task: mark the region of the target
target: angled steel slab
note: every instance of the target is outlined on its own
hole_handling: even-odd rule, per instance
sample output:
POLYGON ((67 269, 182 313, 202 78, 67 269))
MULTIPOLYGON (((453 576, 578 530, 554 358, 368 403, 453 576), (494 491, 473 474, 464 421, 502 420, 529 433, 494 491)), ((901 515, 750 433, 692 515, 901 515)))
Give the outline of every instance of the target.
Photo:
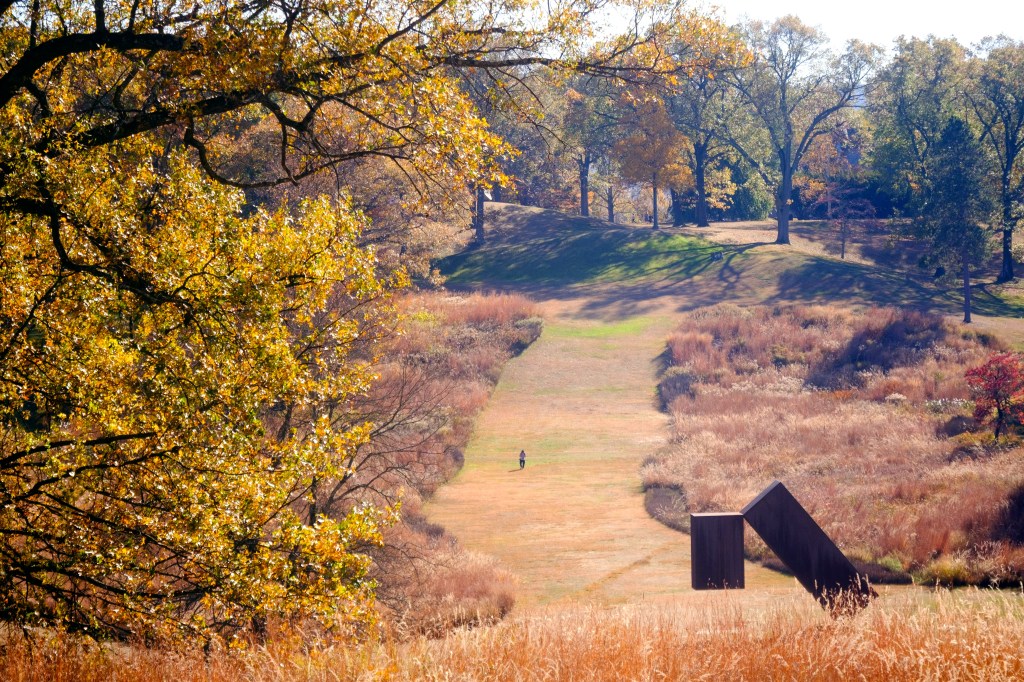
POLYGON ((852 612, 864 607, 876 595, 865 579, 780 481, 775 481, 744 508, 741 513, 745 519, 778 557, 794 574, 798 580, 826 609, 835 614, 852 612))
POLYGON ((691 559, 691 576, 693 590, 721 589, 743 589, 745 585, 743 546, 744 521, 741 513, 698 513, 690 515, 691 559))

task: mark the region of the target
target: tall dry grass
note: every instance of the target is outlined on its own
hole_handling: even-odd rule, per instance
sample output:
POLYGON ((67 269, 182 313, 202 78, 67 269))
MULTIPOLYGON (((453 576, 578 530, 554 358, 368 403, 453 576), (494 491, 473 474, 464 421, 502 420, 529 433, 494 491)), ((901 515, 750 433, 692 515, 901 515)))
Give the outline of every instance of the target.
MULTIPOLYGON (((659 393, 673 419, 672 444, 649 459, 641 470, 652 513, 670 526, 685 527, 689 512, 739 510, 774 479, 782 480, 851 558, 879 565, 875 578, 911 572, 923 581, 1015 584, 1024 578, 1024 549, 1001 536, 1011 510, 1008 500, 1024 486, 1024 450, 1016 447, 991 447, 980 434, 948 435, 970 427, 964 370, 981 362, 999 343, 925 314, 880 308, 859 313, 826 307, 749 308, 720 306, 692 313, 666 343, 666 369, 659 393)), ((769 559, 765 546, 754 536, 747 539, 748 555, 769 559)))
POLYGON ((830 620, 808 599, 767 609, 748 606, 730 594, 680 606, 639 605, 608 610, 574 607, 510 620, 491 627, 458 630, 442 640, 419 638, 405 642, 387 640, 354 647, 301 647, 297 638, 283 638, 246 652, 169 653, 138 648, 100 647, 57 635, 35 645, 10 637, 0 655, 0 678, 20 682, 92 682, 102 680, 195 682, 474 680, 556 681, 623 680, 839 680, 891 681, 948 680, 1012 680, 1024 678, 1024 597, 1018 593, 941 593, 928 599, 908 591, 905 596, 887 597, 855 617, 830 620))

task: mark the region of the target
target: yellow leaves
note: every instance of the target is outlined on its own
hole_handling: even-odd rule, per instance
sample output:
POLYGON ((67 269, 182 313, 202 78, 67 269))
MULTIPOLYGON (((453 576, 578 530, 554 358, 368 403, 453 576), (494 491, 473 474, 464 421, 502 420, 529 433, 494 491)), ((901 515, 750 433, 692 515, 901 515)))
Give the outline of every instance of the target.
MULTIPOLYGON (((214 629, 231 632, 259 613, 370 618, 371 586, 363 580, 369 563, 351 548, 378 543, 386 514, 363 508, 310 526, 290 506, 314 481, 351 474, 351 456, 368 438, 370 425, 329 416, 331 409, 365 390, 372 376, 366 364, 382 322, 393 317, 388 291, 407 280, 402 272, 387 280, 378 279, 373 254, 357 246, 365 220, 345 202, 309 201, 293 212, 240 214, 240 193, 213 184, 182 154, 172 154, 161 171, 152 160, 152 140, 142 137, 99 152, 68 154, 45 167, 49 188, 67 211, 59 221, 59 237, 79 272, 62 267, 45 221, 0 216, 0 310, 11 351, 0 359, 2 405, 18 408, 0 445, 0 525, 7 572, 40 581, 30 598, 54 604, 42 619, 76 618, 86 594, 90 627, 186 637, 214 629), (175 591, 186 588, 201 596, 203 607, 182 610, 175 591), (56 573, 43 568, 49 561, 68 568, 56 573)), ((21 598, 3 593, 4 604, 21 598)))
POLYGON ((733 196, 737 189, 737 185, 733 182, 729 168, 715 167, 708 170, 705 180, 706 199, 709 207, 721 210, 727 210, 731 205, 733 196))
POLYGON ((617 143, 612 151, 619 160, 622 176, 637 183, 649 183, 657 175, 659 187, 673 186, 680 189, 692 183, 692 176, 683 156, 687 139, 675 127, 660 100, 652 98, 641 99, 634 97, 631 106, 633 110, 629 126, 634 132, 617 143))

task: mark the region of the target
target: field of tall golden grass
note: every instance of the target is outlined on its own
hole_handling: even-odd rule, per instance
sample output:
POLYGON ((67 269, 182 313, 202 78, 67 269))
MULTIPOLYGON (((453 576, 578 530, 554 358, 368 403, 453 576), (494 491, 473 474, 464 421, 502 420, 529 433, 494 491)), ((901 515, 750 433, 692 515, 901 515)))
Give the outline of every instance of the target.
POLYGON ((780 604, 770 609, 745 607, 742 595, 716 595, 671 606, 642 604, 612 609, 571 607, 512 618, 497 625, 456 631, 441 639, 418 637, 405 641, 386 639, 350 646, 310 646, 298 635, 282 635, 263 646, 235 652, 167 652, 139 647, 104 646, 56 635, 33 643, 9 632, 0 653, 0 678, 14 682, 160 682, 254 682, 463 680, 467 681, 842 680, 888 681, 953 680, 1024 680, 1024 595, 975 591, 924 595, 912 590, 884 598, 855 617, 831 620, 810 600, 780 604))
MULTIPOLYGON (((936 590, 895 588, 858 615, 832 620, 809 598, 765 598, 746 593, 688 594, 669 600, 605 608, 583 605, 510 612, 515 581, 488 558, 462 552, 445 532, 417 516, 421 490, 414 486, 405 495, 408 523, 392 531, 405 537, 397 545, 420 553, 407 574, 388 576, 405 601, 391 600, 381 627, 355 640, 279 626, 266 641, 231 650, 218 647, 171 651, 138 643, 101 643, 55 632, 0 631, 0 681, 246 682, 457 680, 1024 680, 1024 593, 1020 590, 936 590)), ((992 539, 1022 470, 1019 449, 987 443, 978 433, 949 437, 950 425, 965 413, 962 371, 999 344, 942 326, 932 318, 875 310, 862 315, 827 309, 737 311, 726 307, 695 316, 671 340, 667 354, 674 388, 663 384, 662 397, 674 418, 673 445, 648 462, 643 473, 650 488, 681 491, 686 506, 734 508, 772 478, 783 478, 849 553, 907 571, 915 560, 956 577, 982 570, 986 580, 1018 565, 1013 544, 992 539), (901 341, 890 350, 879 348, 880 338, 901 341)), ((459 379, 438 393, 451 416, 445 429, 427 432, 430 451, 451 453, 463 442, 502 362, 536 331, 529 302, 482 296, 467 300, 440 294, 406 301, 407 331, 394 341, 408 367, 435 363, 445 369, 428 380, 459 379)), ((419 481, 424 496, 442 479, 419 481)))

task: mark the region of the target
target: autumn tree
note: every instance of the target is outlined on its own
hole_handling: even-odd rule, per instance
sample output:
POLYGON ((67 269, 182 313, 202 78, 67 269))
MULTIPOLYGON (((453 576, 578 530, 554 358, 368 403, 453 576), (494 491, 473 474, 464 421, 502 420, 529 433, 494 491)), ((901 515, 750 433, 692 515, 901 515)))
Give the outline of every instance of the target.
POLYGON ((1009 426, 1020 424, 1024 414, 1024 360, 1018 353, 997 353, 988 358, 985 363, 966 372, 965 377, 974 397, 975 407, 974 417, 981 423, 992 423, 994 427, 994 435, 997 439, 1009 426))
POLYGON ((805 164, 802 171, 801 197, 813 207, 823 210, 826 221, 837 230, 840 241, 840 258, 845 259, 847 244, 854 221, 875 218, 876 210, 871 201, 862 195, 862 179, 865 173, 859 162, 861 156, 860 137, 857 127, 846 121, 839 120, 829 135, 824 135, 817 138, 805 156, 805 164))
POLYGON ((998 167, 998 178, 1002 256, 998 281, 1003 282, 1013 279, 1015 275, 1012 250, 1014 229, 1024 216, 1021 209, 1024 202, 1024 44, 1003 38, 986 41, 982 46, 985 56, 973 59, 971 84, 966 88, 966 97, 980 126, 981 140, 991 153, 998 167))
POLYGON ((590 216, 590 178, 592 166, 609 155, 615 142, 615 132, 620 123, 616 105, 616 94, 609 80, 587 77, 581 79, 566 91, 563 127, 565 140, 572 151, 578 175, 580 201, 579 208, 580 216, 590 216))
POLYGON ((754 22, 744 27, 747 44, 754 57, 749 67, 731 72, 729 81, 746 105, 748 115, 760 129, 760 135, 740 134, 732 130, 728 137, 731 144, 774 190, 777 225, 777 243, 788 244, 794 178, 812 141, 828 131, 828 124, 840 111, 853 105, 876 59, 875 48, 852 42, 843 55, 835 56, 826 49, 827 39, 820 31, 802 24, 796 17, 788 16, 769 24, 754 22))
POLYGON ((733 40, 731 50, 722 50, 719 58, 707 68, 683 74, 664 90, 666 109, 677 128, 686 136, 689 143, 686 148, 689 166, 692 170, 695 197, 694 216, 698 228, 709 225, 709 207, 725 208, 730 186, 728 167, 724 162, 733 151, 727 140, 731 121, 734 117, 737 99, 726 83, 727 72, 744 67, 750 56, 741 42, 733 40))
POLYGON ((317 479, 344 476, 344 458, 365 440, 366 425, 349 422, 338 408, 372 379, 367 360, 352 356, 359 338, 373 339, 387 284, 375 277, 372 255, 356 246, 359 216, 324 202, 309 203, 295 216, 261 213, 243 219, 240 193, 214 186, 178 152, 158 178, 141 162, 122 171, 118 166, 136 145, 121 144, 117 157, 90 154, 91 165, 49 185, 56 201, 87 195, 88 200, 49 219, 49 231, 24 217, 3 216, 2 302, 5 327, 2 394, 4 429, 0 473, 3 574, 0 596, 3 619, 23 623, 54 623, 95 634, 197 636, 261 626, 272 615, 363 621, 372 614, 372 586, 363 579, 369 565, 360 548, 378 542, 386 509, 352 508, 335 518, 302 513, 317 479), (97 229, 100 216, 114 234, 97 229))
POLYGON ((616 143, 614 153, 619 162, 621 175, 626 179, 641 184, 651 184, 653 195, 653 229, 659 229, 659 218, 658 191, 671 186, 682 187, 690 184, 692 176, 683 156, 683 150, 687 142, 686 137, 676 129, 660 100, 652 97, 638 99, 626 97, 623 105, 628 111, 625 127, 631 133, 616 143))
MULTIPOLYGON (((722 122, 727 118, 725 92, 726 86, 723 80, 712 73, 697 73, 685 79, 679 87, 666 96, 666 107, 672 120, 679 130, 685 134, 688 141, 686 149, 688 164, 692 168, 695 197, 695 222, 699 228, 709 225, 709 176, 717 168, 724 168, 720 164, 732 150, 720 135, 722 122)), ((716 196, 712 190, 710 203, 716 203, 716 196)))

